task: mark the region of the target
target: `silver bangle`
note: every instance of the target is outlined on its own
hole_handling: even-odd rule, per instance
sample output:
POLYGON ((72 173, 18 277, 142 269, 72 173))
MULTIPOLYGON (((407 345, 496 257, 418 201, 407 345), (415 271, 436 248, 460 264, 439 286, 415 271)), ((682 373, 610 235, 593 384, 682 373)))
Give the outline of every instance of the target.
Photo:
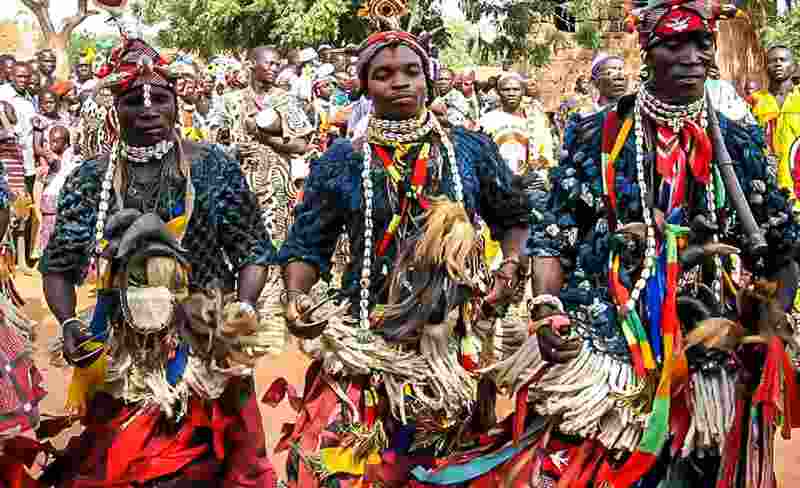
POLYGON ((554 295, 548 294, 541 294, 531 299, 530 303, 531 309, 537 306, 542 305, 549 305, 557 308, 560 314, 565 312, 564 306, 560 299, 554 295))
POLYGON ((62 329, 66 327, 69 324, 76 322, 78 323, 78 329, 80 333, 88 334, 90 330, 88 324, 84 321, 77 317, 72 317, 67 319, 60 324, 62 329))

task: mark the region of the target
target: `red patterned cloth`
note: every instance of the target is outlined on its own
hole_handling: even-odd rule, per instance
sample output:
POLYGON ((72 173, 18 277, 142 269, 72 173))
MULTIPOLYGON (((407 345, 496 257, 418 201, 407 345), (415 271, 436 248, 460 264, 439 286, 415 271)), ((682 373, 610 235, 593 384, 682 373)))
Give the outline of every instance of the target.
POLYGON ((210 486, 224 488, 273 488, 277 482, 276 474, 267 456, 261 419, 255 397, 252 393, 242 408, 236 410, 237 394, 229 387, 230 394, 212 402, 193 399, 185 417, 176 424, 163 415, 158 406, 131 408, 105 394, 97 394, 91 402, 84 432, 71 440, 61 456, 49 466, 40 480, 43 486, 54 486, 59 488, 130 488, 145 486, 152 488, 186 488, 210 486))
POLYGON ((19 194, 25 192, 23 157, 21 146, 15 143, 0 143, 0 165, 1 163, 8 182, 9 189, 13 192, 19 194))
POLYGON ((29 341, 21 332, 7 322, 5 315, 7 310, 0 309, 0 440, 37 427, 39 418, 38 402, 45 396, 42 376, 36 368, 32 359, 29 341))

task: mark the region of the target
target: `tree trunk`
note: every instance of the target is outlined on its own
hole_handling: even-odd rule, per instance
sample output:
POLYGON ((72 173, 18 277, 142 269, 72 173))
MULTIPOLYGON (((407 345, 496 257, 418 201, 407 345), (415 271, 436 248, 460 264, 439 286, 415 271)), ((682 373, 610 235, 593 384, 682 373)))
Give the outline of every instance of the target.
POLYGON ((50 0, 20 0, 24 5, 31 11, 38 21, 46 45, 55 52, 57 60, 57 66, 55 75, 56 79, 65 80, 69 78, 70 69, 67 52, 72 32, 87 18, 100 12, 88 9, 88 0, 77 0, 77 10, 76 14, 65 19, 61 31, 57 32, 50 16, 50 0))
POLYGON ((47 45, 56 54, 57 64, 55 78, 59 80, 67 80, 70 76, 70 69, 67 51, 71 34, 63 31, 58 33, 53 33, 47 40, 47 45))

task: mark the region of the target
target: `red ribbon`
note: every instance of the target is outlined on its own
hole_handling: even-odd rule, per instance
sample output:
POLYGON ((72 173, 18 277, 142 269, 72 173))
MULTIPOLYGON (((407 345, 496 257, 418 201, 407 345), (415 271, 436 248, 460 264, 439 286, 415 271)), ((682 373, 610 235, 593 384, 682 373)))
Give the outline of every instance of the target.
POLYGON ((682 130, 678 133, 668 126, 660 126, 657 130, 657 154, 656 167, 658 172, 672 187, 673 196, 671 200, 672 206, 676 206, 684 201, 687 186, 686 171, 687 162, 695 179, 703 185, 710 183, 712 151, 712 147, 710 139, 706 133, 696 122, 689 120, 684 123, 682 130))

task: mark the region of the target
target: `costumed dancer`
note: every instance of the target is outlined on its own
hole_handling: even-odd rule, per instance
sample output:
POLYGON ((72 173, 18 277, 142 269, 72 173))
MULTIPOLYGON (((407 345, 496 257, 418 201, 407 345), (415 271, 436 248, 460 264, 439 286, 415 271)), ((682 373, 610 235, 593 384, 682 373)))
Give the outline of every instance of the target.
MULTIPOLYGON (((34 363, 33 356, 32 333, 34 323, 23 316, 15 297, 8 293, 14 289, 9 289, 7 285, 10 279, 10 270, 7 262, 1 262, 0 267, 0 280, 3 288, 0 292, 0 366, 0 426, 0 486, 12 488, 17 487, 34 487, 36 482, 29 474, 29 469, 33 467, 36 457, 45 448, 30 434, 40 426, 40 414, 38 405, 45 395, 44 380, 34 363)), ((7 195, 8 189, 4 182, 0 182, 0 195, 7 195)), ((0 212, 8 213, 7 206, 0 212)))
MULTIPOLYGON (((412 35, 398 30, 370 35, 359 53, 358 75, 374 107, 362 139, 336 141, 323 157, 312 162, 303 202, 295 208, 296 221, 279 253, 285 284, 283 302, 290 331, 302 339, 301 348, 313 358, 303 397, 291 399, 299 408, 297 421, 277 446, 289 450, 288 479, 290 487, 350 486, 405 486, 410 469, 449 452, 454 442, 484 420, 476 417, 477 382, 470 371, 479 363, 472 328, 484 302, 496 305, 509 299, 522 281, 524 264, 520 255, 526 237, 530 209, 524 193, 512 186, 512 174, 488 136, 460 128, 445 131, 425 105, 433 90, 428 55, 412 35), (328 274, 337 239, 343 231, 349 236, 351 253, 341 290, 331 295, 342 302, 319 309, 307 295, 319 278, 328 274), (503 243, 505 259, 497 271, 493 288, 486 284, 476 224, 479 216, 491 225, 492 235, 503 243)), ((264 399, 275 404, 288 392, 285 380, 274 382, 264 399)), ((482 321, 490 336, 497 330, 491 321, 482 321)))
POLYGON ((238 148, 241 164, 251 190, 256 194, 271 236, 278 244, 286 239, 292 211, 296 199, 296 190, 291 176, 292 160, 302 158, 308 149, 308 140, 314 130, 300 102, 275 84, 280 66, 280 55, 274 47, 263 46, 249 50, 248 60, 251 64, 249 86, 224 95, 224 126, 229 128, 232 141, 238 148))
MULTIPOLYGON (((31 467, 41 446, 32 438, 29 431, 39 427, 39 414, 38 403, 44 397, 43 378, 33 362, 32 333, 34 324, 21 314, 22 301, 13 285, 14 256, 11 248, 5 240, 11 217, 10 205, 16 194, 10 189, 6 169, 8 163, 22 164, 22 152, 18 142, 16 114, 12 105, 5 101, 0 101, 0 240, 0 344, 0 416, 0 486, 6 487, 25 486, 33 481, 28 474, 27 468, 31 467)), ((16 191, 25 191, 21 177, 16 191)))
POLYGON ((255 360, 282 342, 283 325, 270 316, 259 317, 255 309, 274 253, 254 195, 248 188, 238 163, 224 155, 219 148, 182 139, 175 130, 177 110, 176 73, 169 71, 166 61, 140 38, 123 35, 123 44, 114 52, 103 83, 112 92, 121 135, 109 154, 83 163, 67 178, 61 191, 55 228, 40 262, 46 300, 62 329, 64 358, 75 368, 68 395, 68 408, 86 427, 55 458, 39 479, 41 486, 69 487, 96 486, 217 486, 236 487, 275 486, 276 477, 266 453, 262 421, 255 398, 253 371, 255 360), (92 255, 97 259, 97 304, 89 313, 76 314, 76 287, 83 281, 92 255))
POLYGON ((762 131, 755 125, 739 125, 707 106, 704 89, 707 66, 713 61, 718 18, 735 16, 736 8, 699 0, 659 0, 634 13, 644 62, 650 76, 637 93, 596 114, 573 120, 566 137, 566 156, 552 173, 553 191, 545 196, 530 237, 534 283, 530 340, 509 359, 483 371, 504 391, 516 397, 516 412, 507 420, 433 470, 415 470, 420 486, 500 486, 613 487, 713 486, 721 488, 776 487, 773 465, 775 431, 787 437, 800 422, 794 370, 786 348, 797 345, 785 311, 797 285, 795 255, 800 228, 792 216, 787 192, 778 190, 767 172, 762 131), (729 257, 740 253, 755 278, 753 285, 738 289, 729 257))

